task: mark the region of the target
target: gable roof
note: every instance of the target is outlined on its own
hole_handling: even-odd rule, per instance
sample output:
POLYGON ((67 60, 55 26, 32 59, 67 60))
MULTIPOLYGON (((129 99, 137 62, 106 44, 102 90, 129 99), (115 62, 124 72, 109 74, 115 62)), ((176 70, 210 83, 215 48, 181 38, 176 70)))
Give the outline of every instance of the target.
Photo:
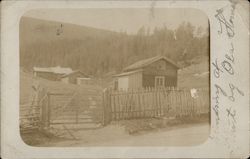
POLYGON ((176 63, 168 58, 167 58, 163 56, 157 56, 155 57, 142 60, 139 61, 125 68, 123 71, 128 71, 136 69, 142 68, 148 65, 152 64, 152 63, 162 59, 173 65, 174 67, 179 68, 180 68, 176 63))
POLYGON ((90 76, 78 70, 74 70, 76 71, 73 71, 62 76, 62 78, 67 77, 71 75, 76 73, 80 73, 85 77, 90 77, 90 76))
POLYGON ((130 75, 136 73, 144 71, 141 69, 138 70, 130 71, 129 72, 125 72, 115 75, 113 75, 113 77, 117 77, 130 75))
POLYGON ((37 67, 33 67, 33 70, 36 72, 48 72, 58 74, 67 74, 73 72, 71 68, 65 68, 58 66, 56 67, 49 67, 45 68, 37 67))

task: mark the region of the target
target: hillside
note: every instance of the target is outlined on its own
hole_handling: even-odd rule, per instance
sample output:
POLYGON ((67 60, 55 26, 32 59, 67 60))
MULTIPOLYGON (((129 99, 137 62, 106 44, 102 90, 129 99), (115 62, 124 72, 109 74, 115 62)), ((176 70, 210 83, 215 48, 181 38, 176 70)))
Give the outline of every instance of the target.
POLYGON ((20 23, 20 40, 21 44, 26 45, 38 43, 48 43, 60 40, 67 39, 65 40, 86 39, 92 37, 102 38, 115 34, 115 32, 87 27, 83 26, 76 25, 68 23, 63 23, 38 19, 33 18, 29 17, 22 17, 20 23), (57 34, 60 32, 60 35, 57 34))
POLYGON ((106 30, 92 28, 84 26, 80 26, 72 24, 55 22, 31 18, 27 17, 23 17, 20 22, 20 63, 23 68, 30 71, 34 66, 49 67, 59 65, 65 67, 70 67, 73 69, 78 69, 88 74, 90 74, 96 77, 101 77, 110 72, 119 72, 125 67, 139 60, 158 55, 163 55, 182 65, 183 68, 193 63, 199 63, 202 61, 196 57, 208 57, 209 51, 209 38, 207 35, 195 37, 194 34, 200 28, 197 28, 188 23, 181 24, 175 32, 165 27, 159 28, 155 28, 152 34, 149 34, 144 27, 138 30, 138 33, 134 35, 129 35, 123 32, 114 32, 106 30))
POLYGON ((210 80, 209 75, 209 59, 203 58, 201 62, 196 64, 193 64, 187 67, 178 70, 178 84, 177 82, 178 87, 183 88, 181 87, 188 88, 209 88, 210 80))
MULTIPOLYGON (((72 24, 55 22, 51 21, 42 20, 28 17, 23 17, 20 22, 20 62, 22 67, 29 70, 35 66, 42 66, 46 67, 59 65, 67 67, 71 67, 77 70, 79 66, 75 67, 75 61, 70 60, 73 54, 79 59, 80 53, 82 59, 87 59, 89 52, 87 45, 91 45, 92 41, 91 38, 98 39, 103 39, 109 36, 114 36, 116 33, 109 31, 76 25, 72 24), (69 61, 65 61, 66 58, 69 61)), ((81 67, 86 67, 85 65, 81 67)), ((86 69, 83 70, 86 71, 86 69)))

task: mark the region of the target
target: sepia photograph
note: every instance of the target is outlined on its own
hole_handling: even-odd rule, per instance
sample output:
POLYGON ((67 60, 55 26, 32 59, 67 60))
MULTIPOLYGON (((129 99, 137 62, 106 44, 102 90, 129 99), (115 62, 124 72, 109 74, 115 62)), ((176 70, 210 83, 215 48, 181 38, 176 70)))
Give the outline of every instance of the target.
POLYGON ((209 138, 211 125, 210 112, 210 26, 208 17, 201 10, 189 8, 106 8, 58 9, 49 8, 30 10, 23 14, 19 23, 20 96, 19 119, 20 134, 23 142, 30 146, 41 147, 74 147, 97 146, 196 146, 205 142, 209 138))
POLYGON ((196 158, 249 158, 249 123, 250 119, 249 96, 250 92, 249 63, 249 18, 249 2, 241 0, 204 1, 200 0, 132 1, 123 0, 115 1, 69 1, 65 0, 55 1, 13 1, 1 2, 1 143, 1 158, 25 159, 60 158, 196 158))

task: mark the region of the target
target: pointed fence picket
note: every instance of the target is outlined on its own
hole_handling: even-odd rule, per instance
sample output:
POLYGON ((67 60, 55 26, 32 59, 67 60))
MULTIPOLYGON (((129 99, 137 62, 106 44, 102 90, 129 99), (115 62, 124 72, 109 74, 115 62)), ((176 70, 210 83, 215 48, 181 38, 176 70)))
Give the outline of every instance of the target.
POLYGON ((119 90, 106 89, 103 94, 104 112, 104 124, 106 124, 113 120, 119 120, 139 118, 156 117, 164 116, 171 117, 196 116, 203 114, 207 114, 209 111, 209 107, 210 103, 209 101, 210 97, 208 89, 197 89, 198 95, 196 98, 192 97, 189 89, 180 89, 173 87, 168 87, 166 88, 153 88, 137 89, 119 90))

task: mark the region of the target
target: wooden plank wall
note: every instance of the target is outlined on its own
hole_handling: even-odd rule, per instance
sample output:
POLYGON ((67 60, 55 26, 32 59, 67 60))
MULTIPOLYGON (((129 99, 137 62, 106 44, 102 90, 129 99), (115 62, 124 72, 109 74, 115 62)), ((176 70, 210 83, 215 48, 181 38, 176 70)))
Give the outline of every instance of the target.
MULTIPOLYGON (((104 104, 106 108, 110 105, 110 120, 120 120, 137 118, 156 117, 166 116, 167 117, 197 116, 208 113, 210 104, 209 100, 210 98, 209 94, 209 90, 203 89, 198 89, 197 91, 198 95, 196 99, 192 97, 189 89, 179 89, 173 87, 169 88, 162 88, 154 89, 156 88, 136 89, 131 89, 127 91, 123 91, 107 90, 104 94, 104 104)), ((108 115, 107 111, 104 117, 108 115)))

